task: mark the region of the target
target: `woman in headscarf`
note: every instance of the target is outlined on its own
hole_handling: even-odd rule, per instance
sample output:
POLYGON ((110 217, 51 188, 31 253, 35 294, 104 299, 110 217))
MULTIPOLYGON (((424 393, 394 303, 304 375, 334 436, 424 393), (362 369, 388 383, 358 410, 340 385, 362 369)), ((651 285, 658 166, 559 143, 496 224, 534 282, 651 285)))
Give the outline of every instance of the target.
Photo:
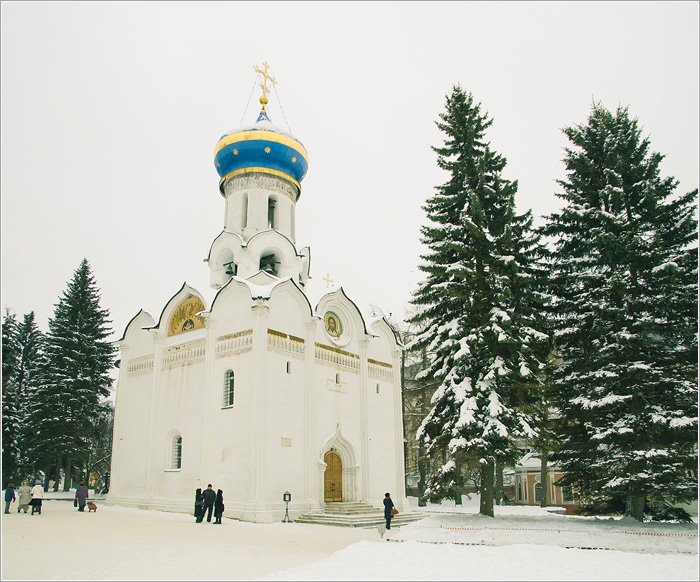
POLYGON ((203 519, 204 513, 204 499, 202 494, 201 487, 196 490, 195 500, 194 515, 196 519, 196 523, 201 523, 203 519))
POLYGON ((41 481, 37 479, 35 482, 35 486, 31 489, 31 494, 32 498, 30 502, 32 509, 31 516, 37 511, 40 516, 41 512, 43 493, 44 493, 43 488, 41 485, 41 481))
POLYGON ((222 524, 222 515, 224 511, 223 494, 222 490, 218 488, 214 506, 214 510, 215 524, 222 524))

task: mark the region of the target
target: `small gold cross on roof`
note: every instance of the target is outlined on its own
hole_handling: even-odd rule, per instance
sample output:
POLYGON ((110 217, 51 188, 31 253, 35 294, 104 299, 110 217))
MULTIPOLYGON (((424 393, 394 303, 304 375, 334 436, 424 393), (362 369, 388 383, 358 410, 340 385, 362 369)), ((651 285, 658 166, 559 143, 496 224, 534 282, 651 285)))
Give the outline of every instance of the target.
POLYGON ((329 274, 327 273, 323 280, 325 280, 327 284, 327 288, 335 281, 331 280, 329 274))

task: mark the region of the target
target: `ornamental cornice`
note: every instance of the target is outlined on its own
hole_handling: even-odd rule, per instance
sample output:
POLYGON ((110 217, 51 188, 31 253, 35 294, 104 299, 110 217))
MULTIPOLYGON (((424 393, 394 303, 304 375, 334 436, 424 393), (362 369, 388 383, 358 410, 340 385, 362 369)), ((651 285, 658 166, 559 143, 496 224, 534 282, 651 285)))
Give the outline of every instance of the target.
POLYGON ((265 173, 247 170, 240 175, 230 177, 226 181, 224 186, 225 196, 239 190, 251 188, 259 188, 264 190, 273 191, 287 195, 294 203, 297 199, 299 190, 296 186, 289 182, 285 177, 279 176, 269 173, 265 173))

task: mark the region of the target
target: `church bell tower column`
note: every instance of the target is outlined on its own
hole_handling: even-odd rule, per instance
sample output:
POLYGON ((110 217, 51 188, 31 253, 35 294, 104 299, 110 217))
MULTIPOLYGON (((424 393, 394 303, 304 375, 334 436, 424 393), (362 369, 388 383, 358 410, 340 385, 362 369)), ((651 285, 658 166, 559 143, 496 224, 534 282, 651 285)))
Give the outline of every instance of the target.
POLYGON ((265 494, 264 464, 265 458, 265 432, 267 384, 266 379, 267 340, 268 330, 269 308, 263 299, 257 299, 252 307, 253 323, 252 346, 252 368, 253 372, 252 385, 252 422, 251 429, 250 466, 251 486, 250 497, 260 510, 265 494))

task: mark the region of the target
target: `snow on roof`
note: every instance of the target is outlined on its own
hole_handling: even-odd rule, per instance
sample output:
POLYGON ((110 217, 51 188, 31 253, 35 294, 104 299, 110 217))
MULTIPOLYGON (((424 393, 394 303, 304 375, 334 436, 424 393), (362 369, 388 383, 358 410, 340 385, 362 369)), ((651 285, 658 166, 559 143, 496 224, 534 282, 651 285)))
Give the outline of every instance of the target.
POLYGON ((516 467, 533 468, 541 468, 541 459, 533 452, 529 452, 524 456, 516 463, 516 467))
POLYGON ((236 133, 254 130, 270 131, 281 134, 298 142, 301 143, 298 138, 288 131, 285 130, 265 119, 253 123, 245 124, 239 127, 226 132, 222 137, 236 133))

